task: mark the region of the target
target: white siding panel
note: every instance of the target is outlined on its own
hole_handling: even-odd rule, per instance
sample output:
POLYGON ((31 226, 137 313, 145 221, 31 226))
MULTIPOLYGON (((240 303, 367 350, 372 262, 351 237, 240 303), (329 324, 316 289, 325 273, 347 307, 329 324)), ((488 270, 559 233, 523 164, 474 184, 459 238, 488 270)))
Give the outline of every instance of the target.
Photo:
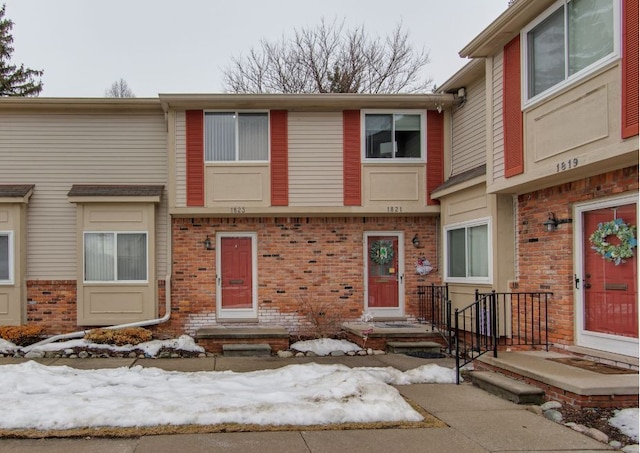
POLYGON ((186 207, 186 116, 185 111, 177 111, 175 118, 175 185, 176 207, 186 207))
POLYGON ((503 114, 503 51, 493 57, 493 98, 492 102, 493 108, 493 125, 492 129, 493 157, 493 164, 492 168, 493 174, 492 180, 496 181, 504 178, 504 153, 503 114))
POLYGON ((290 112, 288 130, 289 138, 289 206, 343 206, 343 142, 342 113, 290 112))
MULTIPOLYGON (((68 201, 67 194, 73 184, 160 184, 167 185, 166 130, 163 115, 124 114, 13 114, 0 113, 0 181, 5 184, 18 183, 36 184, 27 210, 28 260, 27 278, 43 280, 75 280, 77 276, 76 265, 76 205, 68 201)), ((165 245, 168 239, 167 212, 167 191, 157 212, 158 274, 162 279, 167 270, 165 245)))
POLYGON ((454 112, 452 126, 453 131, 452 140, 453 157, 452 162, 452 174, 455 175, 482 165, 486 163, 486 123, 485 114, 486 110, 485 83, 484 77, 467 87, 467 100, 464 106, 454 112))

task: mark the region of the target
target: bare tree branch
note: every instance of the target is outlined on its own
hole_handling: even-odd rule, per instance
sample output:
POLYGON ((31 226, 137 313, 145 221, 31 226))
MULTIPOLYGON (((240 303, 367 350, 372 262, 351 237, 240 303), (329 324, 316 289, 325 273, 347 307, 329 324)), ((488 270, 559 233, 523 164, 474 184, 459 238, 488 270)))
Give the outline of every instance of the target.
POLYGON ((369 37, 363 26, 345 30, 344 21, 335 21, 328 23, 323 19, 316 28, 296 29, 292 38, 282 37, 281 41, 271 42, 262 39, 257 48, 252 48, 245 57, 233 58, 230 65, 223 70, 225 91, 236 93, 370 93, 426 92, 432 81, 420 73, 429 61, 429 54, 424 48, 414 50, 401 23, 397 25, 392 34, 383 40, 377 36, 369 37))
POLYGON ((105 90, 105 97, 116 98, 134 98, 135 95, 128 85, 124 79, 120 78, 120 79, 114 82, 109 89, 105 90))

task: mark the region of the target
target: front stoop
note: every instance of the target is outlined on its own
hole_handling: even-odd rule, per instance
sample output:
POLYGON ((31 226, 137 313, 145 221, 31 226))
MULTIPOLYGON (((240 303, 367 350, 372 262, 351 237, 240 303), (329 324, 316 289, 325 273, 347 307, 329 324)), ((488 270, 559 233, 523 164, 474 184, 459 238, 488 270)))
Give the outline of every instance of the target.
POLYGON ((441 347, 439 343, 428 341, 402 342, 404 341, 388 341, 386 344, 387 348, 387 352, 400 354, 417 353, 423 353, 436 354, 440 353, 441 347))
POLYGON ((196 342, 208 352, 215 353, 224 353, 224 345, 244 345, 246 347, 250 345, 254 347, 267 345, 271 351, 287 350, 289 347, 290 334, 285 328, 268 326, 262 327, 258 326, 236 327, 214 326, 208 326, 198 329, 195 335, 196 342))
POLYGON ((224 344, 222 347, 223 356, 228 357, 257 357, 270 356, 272 351, 271 345, 263 343, 259 343, 257 344, 224 344))
POLYGON ((539 405, 544 403, 545 392, 540 388, 515 380, 494 372, 484 371, 474 371, 469 373, 472 383, 476 386, 490 393, 517 404, 532 404, 539 405))
POLYGON ((369 348, 381 350, 388 350, 388 344, 394 342, 404 342, 408 343, 423 342, 438 343, 441 349, 445 349, 448 347, 446 342, 441 333, 430 326, 426 324, 386 322, 361 323, 356 322, 342 323, 342 328, 347 340, 364 348, 369 348))

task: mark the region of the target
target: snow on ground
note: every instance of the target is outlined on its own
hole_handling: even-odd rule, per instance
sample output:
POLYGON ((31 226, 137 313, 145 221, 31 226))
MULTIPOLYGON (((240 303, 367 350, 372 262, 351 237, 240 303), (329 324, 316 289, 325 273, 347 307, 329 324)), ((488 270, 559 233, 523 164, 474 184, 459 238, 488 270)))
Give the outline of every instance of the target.
POLYGON ((30 361, 16 365, 3 365, 0 375, 0 398, 3 402, 3 409, 0 413, 0 428, 11 429, 35 428, 41 430, 109 426, 131 427, 138 426, 235 423, 248 424, 302 425, 374 422, 421 421, 422 417, 406 402, 395 388, 386 384, 405 384, 449 376, 449 384, 454 382, 456 372, 434 365, 426 365, 405 374, 393 368, 352 368, 342 365, 321 365, 313 363, 247 373, 223 372, 171 372, 143 367, 91 370, 80 370, 64 366, 46 366, 30 361))
MULTIPOLYGON (((24 348, 33 352, 44 351, 42 352, 53 351, 59 351, 67 349, 80 348, 101 349, 119 352, 128 352, 136 350, 142 350, 147 357, 156 357, 162 348, 169 348, 195 352, 205 352, 204 348, 196 344, 192 337, 184 335, 176 339, 162 340, 154 340, 136 345, 127 345, 119 346, 107 344, 102 344, 92 343, 86 340, 82 339, 69 340, 61 342, 56 342, 40 345, 32 348, 30 347, 24 348)), ((3 348, 2 343, 0 343, 0 354, 3 348)))
POLYGON ((301 341, 291 344, 290 349, 302 352, 312 352, 319 356, 325 356, 335 351, 350 352, 356 352, 362 349, 360 346, 345 340, 340 340, 326 338, 306 341, 301 341))
POLYGON ((639 440, 639 420, 640 408, 630 408, 615 411, 615 415, 609 420, 609 424, 619 429, 624 434, 635 440, 637 443, 639 440))
MULTIPOLYGON (((3 409, 0 413, 0 429, 64 429, 107 426, 131 427, 138 426, 235 423, 246 424, 304 425, 375 422, 420 421, 423 417, 413 409, 391 385, 438 382, 455 384, 455 370, 429 364, 403 373, 395 368, 352 368, 342 365, 322 365, 313 363, 247 373, 223 372, 172 372, 138 366, 113 369, 80 370, 64 366, 44 366, 32 360, 21 364, 2 366, 0 374, 0 398, 3 402, 3 409)), ((122 352, 140 348, 150 357, 155 356, 163 346, 196 351, 200 350, 190 337, 184 336, 176 340, 154 341, 134 346, 118 346, 93 344, 83 340, 72 340, 38 346, 34 351, 55 351, 78 347, 102 348, 122 352)), ((324 355, 337 350, 345 352, 360 350, 358 346, 350 342, 324 339, 298 343, 297 350, 324 355)), ((11 343, 0 342, 0 350, 14 351, 21 349, 11 343)))

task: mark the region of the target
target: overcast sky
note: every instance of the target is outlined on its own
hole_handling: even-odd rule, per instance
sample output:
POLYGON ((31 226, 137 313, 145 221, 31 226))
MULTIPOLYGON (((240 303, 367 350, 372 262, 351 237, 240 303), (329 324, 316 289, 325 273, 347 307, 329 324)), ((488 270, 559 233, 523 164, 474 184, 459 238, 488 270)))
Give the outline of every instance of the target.
POLYGON ((113 81, 124 78, 137 97, 155 97, 159 93, 208 93, 223 92, 222 70, 231 60, 257 45, 261 37, 271 41, 292 35, 294 28, 315 27, 323 17, 328 20, 345 19, 348 27, 363 25, 370 35, 387 36, 401 20, 415 47, 424 47, 430 51, 431 60, 424 72, 439 86, 466 63, 458 57, 458 51, 462 48, 506 9, 508 0, 238 0, 54 0, 0 0, 7 7, 5 16, 13 21, 14 52, 11 62, 35 69, 44 69, 42 97, 102 97, 113 81))

